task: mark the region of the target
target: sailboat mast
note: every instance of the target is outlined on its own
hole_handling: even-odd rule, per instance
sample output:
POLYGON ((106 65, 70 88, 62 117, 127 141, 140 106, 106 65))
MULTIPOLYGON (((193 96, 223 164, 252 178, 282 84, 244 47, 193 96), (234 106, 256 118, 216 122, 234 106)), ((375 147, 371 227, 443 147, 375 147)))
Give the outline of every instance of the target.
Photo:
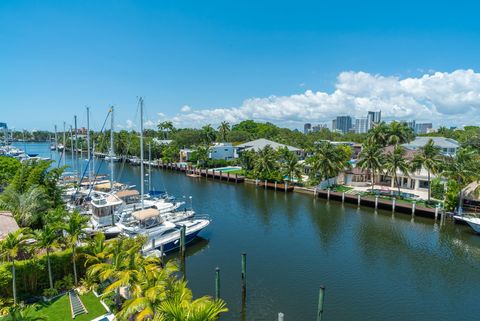
POLYGON ((149 157, 148 168, 148 177, 149 175, 148 184, 149 192, 153 191, 152 190, 151 181, 151 144, 149 141, 148 150, 149 157))
POLYGON ((71 152, 72 164, 72 168, 74 168, 73 164, 74 160, 74 151, 73 134, 73 129, 71 124, 70 126, 70 140, 71 152))
MULTIPOLYGON (((58 144, 57 129, 57 125, 54 125, 55 133, 55 150, 57 154, 58 152, 58 144)), ((8 136, 7 139, 8 141, 8 136)))
POLYGON ((89 184, 92 184, 92 180, 91 161, 90 141, 90 116, 89 107, 86 107, 87 115, 87 150, 88 166, 89 184))
POLYGON ((140 185, 141 189, 141 206, 143 210, 144 208, 144 155, 143 134, 143 99, 144 98, 140 97, 140 156, 141 176, 141 181, 140 185))
POLYGON ((113 193, 114 185, 114 163, 113 159, 114 155, 114 108, 115 107, 111 106, 110 113, 111 121, 110 140, 110 176, 111 190, 113 193))
POLYGON ((63 164, 65 167, 66 163, 65 157, 66 155, 65 156, 66 148, 66 123, 64 120, 63 125, 63 154, 62 152, 63 160, 63 164))
POLYGON ((75 145, 74 144, 75 152, 75 156, 77 159, 78 155, 78 134, 77 121, 77 117, 78 116, 74 115, 74 125, 75 145))

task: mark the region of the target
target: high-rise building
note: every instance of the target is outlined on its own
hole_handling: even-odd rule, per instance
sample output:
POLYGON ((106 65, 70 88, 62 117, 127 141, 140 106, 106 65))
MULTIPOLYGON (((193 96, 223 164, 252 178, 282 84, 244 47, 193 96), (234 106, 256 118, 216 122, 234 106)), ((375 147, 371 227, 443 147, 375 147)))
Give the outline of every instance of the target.
POLYGON ((332 129, 331 127, 332 131, 336 131, 337 130, 336 123, 336 119, 332 120, 332 129))
POLYGON ((429 130, 431 130, 433 126, 432 127, 432 123, 419 123, 415 124, 415 130, 414 130, 416 134, 425 134, 429 132, 429 130))
POLYGON ((372 128, 373 128, 374 124, 377 124, 381 122, 381 111, 368 111, 367 117, 368 125, 367 123, 368 128, 367 131, 372 128))
POLYGON ((369 118, 357 118, 355 121, 355 133, 367 133, 370 128, 369 126, 370 124, 369 118))
POLYGON ((408 121, 406 122, 407 126, 413 130, 415 133, 416 127, 416 121, 414 120, 410 121, 408 121))
POLYGON ((0 129, 2 133, 4 143, 7 144, 8 144, 8 138, 9 140, 8 133, 8 127, 6 123, 0 122, 0 129))
POLYGON ((336 121, 336 129, 342 132, 342 133, 346 133, 349 132, 352 127, 352 118, 349 116, 337 116, 336 121))
POLYGON ((324 128, 326 128, 326 125, 322 124, 318 124, 313 126, 312 127, 312 132, 318 132, 322 130, 324 128))
POLYGON ((311 123, 305 123, 304 126, 304 134, 306 134, 310 132, 311 130, 311 123))

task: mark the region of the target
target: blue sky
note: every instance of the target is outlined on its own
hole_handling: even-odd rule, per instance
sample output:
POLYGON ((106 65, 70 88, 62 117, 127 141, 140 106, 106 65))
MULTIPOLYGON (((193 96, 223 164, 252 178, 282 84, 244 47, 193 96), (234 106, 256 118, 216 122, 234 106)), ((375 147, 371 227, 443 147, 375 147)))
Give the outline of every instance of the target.
POLYGON ((466 124, 478 122, 480 111, 480 75, 476 73, 480 60, 480 20, 477 16, 480 6, 463 1, 194 1, 40 1, 0 0, 0 119, 17 128, 51 129, 54 124, 71 123, 74 114, 78 114, 80 122, 85 122, 85 105, 92 106, 94 125, 99 126, 111 103, 116 106, 118 127, 135 121, 137 96, 144 96, 148 119, 153 122, 171 118, 180 126, 200 126, 205 123, 215 124, 223 120, 234 122, 247 118, 272 121, 290 127, 299 127, 303 121, 327 122, 336 114, 351 114, 360 118, 368 109, 380 109, 389 118, 432 120, 437 124, 466 124))

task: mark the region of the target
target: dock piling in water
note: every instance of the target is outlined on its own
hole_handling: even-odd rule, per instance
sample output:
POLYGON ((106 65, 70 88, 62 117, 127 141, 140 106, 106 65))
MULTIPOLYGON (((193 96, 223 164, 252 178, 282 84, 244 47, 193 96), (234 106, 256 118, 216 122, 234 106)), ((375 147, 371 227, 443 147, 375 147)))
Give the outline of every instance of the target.
POLYGON ((344 203, 345 199, 345 192, 342 192, 342 203, 344 203))
POLYGON ((416 201, 413 201, 412 204, 412 216, 416 215, 415 214, 416 206, 416 201))
POLYGON ((380 197, 376 196, 375 197, 375 209, 378 209, 378 198, 380 197))
POLYGON ((361 204, 361 196, 359 193, 357 196, 357 202, 358 204, 356 205, 360 206, 361 204))
POLYGON ((216 267, 215 274, 215 299, 220 299, 220 268, 218 267, 216 267))
POLYGON ((242 253, 241 258, 241 272, 242 290, 242 301, 244 304, 246 297, 246 253, 242 253))
POLYGON ((437 203, 435 210, 435 222, 437 220, 438 216, 439 209, 439 205, 437 203))
POLYGON ((182 225, 180 231, 180 253, 183 260, 185 257, 185 245, 186 239, 185 241, 186 235, 186 229, 185 225, 182 225))
POLYGON ((319 290, 318 308, 317 313, 317 321, 322 321, 323 313, 324 297, 325 293, 325 289, 322 285, 319 290))
POLYGON ((278 312, 278 321, 284 321, 284 314, 280 312, 279 314, 278 312))
POLYGON ((330 200, 330 188, 328 188, 327 191, 327 200, 330 200))
POLYGON ((392 198, 392 210, 394 213, 395 209, 396 203, 396 198, 394 198, 396 197, 392 198))

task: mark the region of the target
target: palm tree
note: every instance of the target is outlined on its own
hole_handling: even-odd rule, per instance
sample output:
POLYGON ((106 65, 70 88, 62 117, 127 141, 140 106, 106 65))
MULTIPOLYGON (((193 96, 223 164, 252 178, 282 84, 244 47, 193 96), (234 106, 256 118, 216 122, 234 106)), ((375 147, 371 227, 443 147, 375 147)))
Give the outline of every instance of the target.
POLYGON ((222 139, 223 142, 226 142, 227 140, 227 136, 231 129, 229 123, 225 121, 222 121, 218 128, 219 134, 222 139))
POLYGON ((406 122, 400 122, 394 121, 389 125, 388 136, 388 143, 393 145, 397 145, 410 142, 414 137, 414 135, 413 131, 408 125, 406 122))
POLYGON ((46 251, 47 262, 49 279, 50 288, 53 289, 53 278, 51 269, 50 252, 52 248, 56 245, 61 235, 58 233, 58 229, 51 224, 47 224, 42 229, 38 230, 34 230, 31 235, 35 241, 34 247, 40 249, 45 249, 46 251))
POLYGON ((442 162, 441 155, 441 151, 439 147, 435 145, 432 139, 429 139, 425 146, 421 147, 418 153, 416 153, 411 165, 411 170, 416 171, 424 168, 427 170, 428 190, 428 201, 430 201, 431 195, 431 174, 435 174, 438 172, 442 162))
POLYGON ((384 165, 386 170, 387 174, 391 175, 393 179, 395 184, 397 184, 398 192, 399 196, 401 192, 400 187, 400 183, 398 179, 398 172, 405 173, 403 174, 408 174, 409 170, 409 165, 404 157, 405 151, 403 147, 399 145, 396 145, 393 150, 393 152, 388 152, 386 156, 385 163, 384 165))
POLYGON ((67 243, 71 246, 72 252, 72 259, 75 285, 78 284, 78 279, 76 265, 76 249, 78 240, 85 234, 84 230, 87 226, 88 218, 82 215, 77 211, 67 214, 66 221, 62 226, 62 228, 67 235, 67 243))
POLYGON ((38 187, 33 187, 23 193, 20 193, 11 188, 7 188, 2 194, 0 198, 0 208, 10 211, 21 226, 27 227, 31 225, 34 225, 39 222, 41 213, 45 211, 47 207, 45 200, 46 196, 42 189, 38 187))
POLYGON ((197 158, 197 165, 204 166, 206 162, 207 162, 209 158, 209 154, 210 150, 208 146, 200 145, 201 146, 197 146, 196 150, 197 158))
POLYGON ((0 252, 1 256, 6 258, 11 261, 12 265, 12 282, 13 304, 16 305, 17 303, 16 283, 15 264, 15 260, 19 252, 23 247, 27 238, 27 230, 23 228, 15 231, 8 234, 5 239, 1 241, 0 246, 0 252))
POLYGON ((205 143, 208 144, 213 143, 211 142, 215 141, 216 135, 215 131, 211 125, 209 124, 208 124, 202 127, 202 133, 205 143))
POLYGON ((173 132, 175 129, 172 122, 170 121, 165 121, 163 122, 162 122, 157 126, 160 132, 161 131, 162 131, 164 135, 164 139, 168 139, 169 135, 169 133, 173 132))
MULTIPOLYGON (((335 146, 328 142, 322 142, 317 145, 313 152, 313 156, 309 157, 306 161, 311 167, 311 175, 313 174, 315 178, 319 178, 321 182, 322 181, 336 176, 343 170, 351 166, 348 161, 350 158, 345 153, 341 146, 335 146)), ((329 180, 326 184, 330 185, 329 180)))
POLYGON ((267 145, 261 150, 257 152, 254 162, 254 171, 257 176, 261 179, 271 179, 272 173, 276 170, 277 166, 277 155, 274 149, 269 145, 267 145))
POLYGON ((371 187, 373 193, 375 181, 375 173, 381 170, 383 166, 384 160, 383 150, 380 146, 376 144, 371 144, 369 143, 364 145, 359 155, 358 163, 357 164, 361 169, 370 171, 371 177, 371 187))
POLYGON ((382 147, 387 145, 389 128, 385 123, 386 122, 381 122, 379 123, 375 123, 371 129, 369 130, 367 138, 367 142, 370 144, 376 144, 382 146, 382 147))
POLYGON ((460 206, 464 205, 463 204, 463 188, 469 183, 480 179, 480 157, 478 153, 474 149, 468 148, 462 148, 457 151, 455 156, 446 158, 446 164, 444 164, 442 172, 442 176, 456 181, 459 187, 460 191, 460 206))
POLYGON ((289 152, 284 155, 282 163, 282 169, 284 174, 288 176, 288 181, 293 182, 295 178, 300 179, 303 173, 303 167, 299 162, 298 158, 293 152, 289 152))
POLYGON ((220 314, 228 311, 223 300, 214 300, 209 297, 202 297, 193 301, 192 291, 186 286, 186 281, 177 281, 169 292, 167 298, 160 303, 155 314, 154 321, 174 321, 178 320, 187 321, 217 321, 220 314))

